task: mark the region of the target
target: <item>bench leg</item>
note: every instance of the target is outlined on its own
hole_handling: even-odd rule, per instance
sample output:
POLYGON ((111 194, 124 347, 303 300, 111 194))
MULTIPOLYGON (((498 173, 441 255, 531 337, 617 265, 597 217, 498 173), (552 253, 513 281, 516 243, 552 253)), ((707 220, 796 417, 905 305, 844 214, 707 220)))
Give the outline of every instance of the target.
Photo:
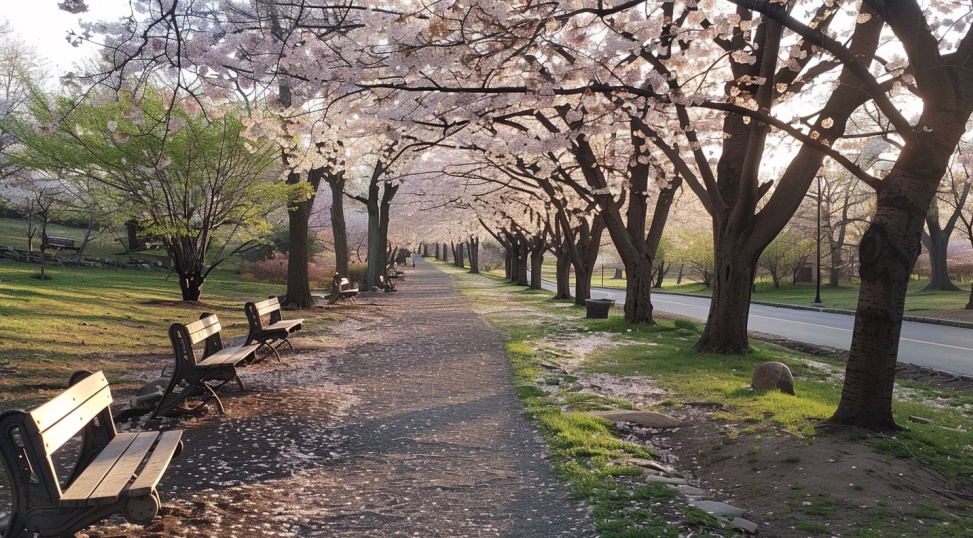
POLYGON ((276 358, 279 363, 282 362, 280 354, 276 347, 270 342, 265 341, 261 343, 261 347, 265 346, 271 350, 276 357, 276 358))
POLYGON ((208 385, 204 383, 200 383, 200 387, 209 393, 209 397, 205 400, 203 402, 199 407, 205 404, 208 399, 211 398, 215 399, 221 416, 226 414, 225 409, 220 399, 213 388, 208 385))

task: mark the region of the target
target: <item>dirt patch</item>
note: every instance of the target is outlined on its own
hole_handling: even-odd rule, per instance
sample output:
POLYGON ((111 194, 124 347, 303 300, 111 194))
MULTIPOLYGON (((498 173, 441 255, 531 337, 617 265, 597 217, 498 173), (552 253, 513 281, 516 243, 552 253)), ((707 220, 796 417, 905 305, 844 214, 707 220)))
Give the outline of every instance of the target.
POLYGON ((966 503, 961 503, 964 493, 947 493, 951 488, 943 477, 923 468, 917 468, 906 461, 879 454, 867 445, 849 438, 850 432, 834 429, 809 440, 776 431, 728 437, 725 432, 730 425, 717 424, 709 420, 693 420, 688 426, 668 435, 673 450, 680 455, 679 468, 690 473, 696 485, 714 493, 718 499, 746 509, 753 520, 760 523, 762 536, 808 537, 810 528, 835 536, 881 528, 890 520, 910 530, 908 535, 917 536, 929 531, 929 526, 938 524, 935 511, 946 511, 965 518, 973 514, 966 503))

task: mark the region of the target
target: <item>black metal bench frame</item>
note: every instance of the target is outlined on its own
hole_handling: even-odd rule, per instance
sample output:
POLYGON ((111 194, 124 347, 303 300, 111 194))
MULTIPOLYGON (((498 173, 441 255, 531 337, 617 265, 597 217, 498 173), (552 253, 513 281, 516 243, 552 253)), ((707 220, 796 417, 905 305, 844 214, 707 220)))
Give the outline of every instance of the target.
POLYGON ((31 411, 11 410, 0 413, 0 455, 11 484, 13 501, 11 513, 5 522, 0 522, 4 538, 72 536, 78 531, 114 513, 120 513, 131 523, 147 524, 157 515, 161 504, 156 488, 173 457, 182 451, 181 430, 117 433, 110 409, 112 399, 107 380, 102 372, 80 371, 71 376, 69 389, 31 411), (81 432, 80 450, 69 450, 70 455, 77 452, 77 459, 53 455, 81 432), (73 467, 68 469, 54 463, 73 459, 73 467))
POLYGON ((215 391, 231 381, 236 381, 241 391, 246 389, 237 372, 237 364, 252 362, 258 345, 225 347, 221 335, 222 328, 217 316, 203 313, 198 321, 189 324, 173 323, 168 330, 175 357, 175 368, 165 391, 150 419, 157 419, 174 411, 193 412, 205 405, 211 399, 215 399, 221 414, 225 414, 225 408, 215 391), (202 357, 197 357, 196 346, 203 342, 202 357), (189 402, 194 399, 200 400, 190 406, 189 402))
POLYGON ((353 288, 351 282, 346 278, 341 278, 336 283, 335 289, 327 304, 333 304, 348 299, 354 302, 359 291, 358 287, 353 288))
POLYGON ((257 342, 259 347, 269 348, 274 354, 279 363, 281 359, 278 347, 286 343, 293 351, 293 346, 287 338, 292 334, 302 329, 304 319, 282 320, 279 300, 274 295, 265 300, 258 302, 247 302, 244 306, 249 325, 249 333, 246 341, 247 345, 257 342))

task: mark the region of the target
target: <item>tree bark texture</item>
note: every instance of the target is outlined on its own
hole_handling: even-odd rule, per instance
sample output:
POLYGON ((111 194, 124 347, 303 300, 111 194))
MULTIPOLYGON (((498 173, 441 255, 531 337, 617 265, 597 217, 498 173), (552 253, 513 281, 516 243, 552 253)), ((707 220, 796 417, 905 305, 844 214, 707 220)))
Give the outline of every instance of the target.
POLYGON ((760 254, 753 254, 747 244, 749 238, 746 234, 728 233, 719 241, 715 241, 715 266, 711 304, 706 324, 700 338, 694 347, 695 351, 740 354, 749 352, 748 333, 748 316, 756 262, 760 254))
POLYGON ((526 238, 521 235, 518 239, 517 247, 518 269, 516 276, 518 285, 525 286, 530 286, 530 281, 528 277, 529 263, 529 247, 526 238))
POLYGON ((947 255, 949 238, 949 234, 940 230, 930 235, 924 235, 922 243, 926 246, 929 256, 931 275, 929 284, 923 288, 923 291, 959 291, 959 287, 955 285, 952 281, 948 271, 947 260, 947 255))
POLYGON ((349 253, 346 222, 343 208, 345 179, 343 174, 330 174, 324 179, 330 186, 332 197, 332 202, 330 213, 333 235, 336 265, 336 272, 342 277, 348 277, 349 253))
MULTIPOLYGON (((307 173, 307 180, 311 187, 312 194, 308 199, 299 201, 292 201, 288 203, 288 236, 289 240, 286 297, 282 305, 292 308, 302 309, 313 306, 313 299, 310 288, 308 266, 310 261, 308 240, 309 230, 309 221, 316 193, 323 175, 323 169, 313 169, 307 173)), ((300 174, 292 172, 288 174, 287 183, 292 184, 300 183, 303 179, 300 174)))
POLYGON ((542 243, 541 245, 535 245, 530 251, 530 289, 538 290, 542 289, 542 267, 545 249, 542 243))
POLYGON ((922 235, 922 242, 926 247, 929 255, 931 274, 930 282, 923 291, 959 291, 959 288, 951 280, 947 265, 949 240, 954 230, 970 187, 967 185, 962 200, 952 214, 945 225, 940 225, 940 214, 938 204, 938 200, 934 197, 925 219, 928 233, 922 235))
MULTIPOLYGON (((930 143, 923 149, 906 149, 884 181, 878 194, 876 214, 861 240, 859 254, 861 284, 852 341, 841 399, 831 422, 878 431, 890 431, 898 429, 893 417, 891 405, 904 305, 911 274, 921 246, 921 235, 926 213, 955 145, 930 143)), ((944 135, 952 134, 957 142, 965 122, 957 123, 955 119, 938 118, 935 124, 944 135)), ((928 118, 922 118, 919 125, 930 124, 928 118)))
POLYGON ((201 290, 204 280, 200 270, 189 274, 179 274, 179 283, 183 301, 187 301, 198 302, 201 295, 201 290))
POLYGON ((572 299, 571 291, 570 280, 572 262, 570 254, 566 249, 562 249, 556 258, 556 288, 555 299, 572 299))
POLYGON ((470 273, 477 274, 480 272, 479 267, 479 250, 480 242, 479 238, 474 236, 467 241, 470 263, 470 273))

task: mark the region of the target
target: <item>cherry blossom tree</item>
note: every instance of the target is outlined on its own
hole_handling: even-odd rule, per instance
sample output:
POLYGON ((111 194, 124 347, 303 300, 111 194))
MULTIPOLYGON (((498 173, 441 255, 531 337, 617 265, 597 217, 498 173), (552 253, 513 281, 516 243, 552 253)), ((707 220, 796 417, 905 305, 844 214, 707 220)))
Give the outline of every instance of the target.
POLYGON ((875 55, 857 56, 849 47, 807 24, 798 21, 778 5, 760 1, 740 2, 815 42, 855 74, 862 90, 879 108, 893 128, 901 148, 891 170, 879 181, 872 181, 878 192, 876 213, 862 239, 859 250, 861 285, 856 320, 841 401, 831 421, 876 430, 896 429, 891 404, 904 301, 912 269, 920 250, 920 235, 929 208, 973 110, 973 100, 965 97, 973 85, 973 75, 961 68, 972 59, 973 41, 965 15, 926 9, 913 0, 867 1, 862 6, 859 20, 876 21, 888 27, 901 51, 882 67, 892 76, 904 76, 895 88, 885 88, 867 69, 864 59, 872 59, 875 55), (893 103, 886 91, 902 88, 903 82, 923 108, 916 122, 907 121, 902 104, 893 103), (953 20, 957 15, 963 20, 955 24, 940 24, 943 18, 953 20))

